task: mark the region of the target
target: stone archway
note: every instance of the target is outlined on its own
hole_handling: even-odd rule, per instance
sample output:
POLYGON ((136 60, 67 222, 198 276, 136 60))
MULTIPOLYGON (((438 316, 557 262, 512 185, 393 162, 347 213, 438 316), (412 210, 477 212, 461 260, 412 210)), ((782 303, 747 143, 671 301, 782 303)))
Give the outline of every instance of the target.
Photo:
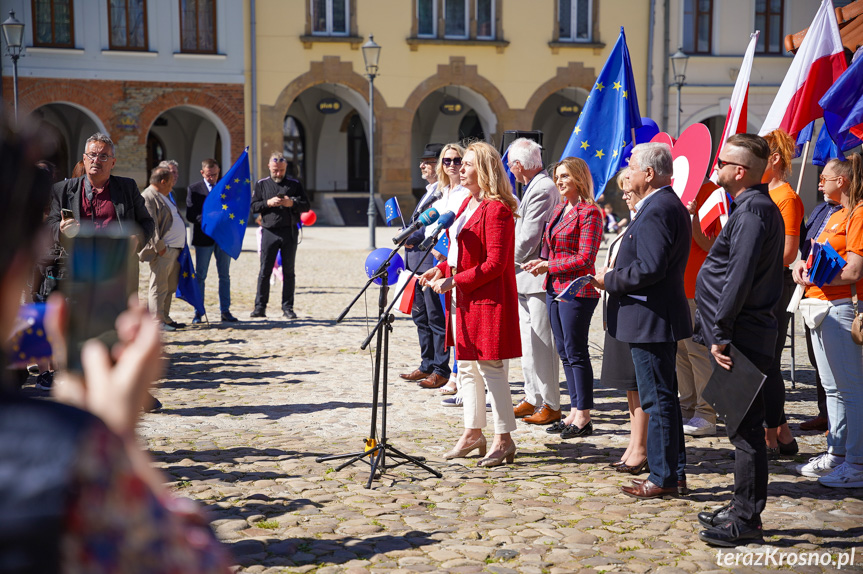
POLYGON ((581 62, 571 62, 565 67, 558 67, 556 76, 538 87, 528 101, 523 112, 528 116, 528 121, 532 121, 544 101, 556 92, 569 88, 580 88, 589 93, 597 79, 596 71, 592 68, 586 68, 581 62))

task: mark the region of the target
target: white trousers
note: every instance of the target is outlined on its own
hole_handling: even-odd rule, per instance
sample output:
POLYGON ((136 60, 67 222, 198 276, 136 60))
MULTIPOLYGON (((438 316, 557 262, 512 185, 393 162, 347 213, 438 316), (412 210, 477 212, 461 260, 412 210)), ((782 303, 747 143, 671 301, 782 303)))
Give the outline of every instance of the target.
POLYGON ((536 407, 546 403, 554 411, 560 410, 559 356, 556 350, 546 300, 546 293, 540 294, 518 295, 519 309, 519 321, 522 349, 521 359, 524 380, 525 400, 536 407))
POLYGON ((492 409, 495 434, 509 433, 517 430, 508 378, 509 360, 473 361, 458 360, 458 365, 464 413, 465 429, 483 429, 487 423, 485 397, 487 387, 492 409))

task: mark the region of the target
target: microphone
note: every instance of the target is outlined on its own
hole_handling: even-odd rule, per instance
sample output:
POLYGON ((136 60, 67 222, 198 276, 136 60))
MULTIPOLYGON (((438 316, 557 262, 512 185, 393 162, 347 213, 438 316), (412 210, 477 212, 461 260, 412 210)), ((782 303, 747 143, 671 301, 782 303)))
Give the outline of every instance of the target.
POLYGON ((443 214, 438 221, 438 226, 432 235, 423 240, 419 247, 420 250, 426 250, 437 243, 438 238, 443 231, 448 228, 454 223, 456 216, 451 210, 443 214))
POLYGON ((394 244, 399 245, 407 239, 412 234, 419 229, 424 226, 433 224, 439 219, 440 215, 437 209, 433 208, 429 208, 418 217, 417 221, 401 230, 393 239, 394 244))

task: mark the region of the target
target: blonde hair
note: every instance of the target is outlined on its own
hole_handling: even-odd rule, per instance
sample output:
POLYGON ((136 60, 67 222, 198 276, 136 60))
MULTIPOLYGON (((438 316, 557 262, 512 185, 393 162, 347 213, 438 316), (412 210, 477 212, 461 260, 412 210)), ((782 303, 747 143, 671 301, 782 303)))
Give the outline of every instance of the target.
POLYGON ((844 162, 837 159, 830 160, 826 165, 832 167, 835 172, 849 181, 849 206, 853 211, 863 199, 863 155, 856 153, 849 156, 844 162))
POLYGON ((588 165, 583 159, 574 157, 566 157, 555 165, 555 175, 558 168, 563 167, 573 179, 576 185, 576 190, 581 201, 584 201, 592 205, 597 205, 593 193, 593 180, 588 165))
MULTIPOLYGON (((445 187, 451 188, 454 187, 453 182, 451 182, 448 175, 444 169, 443 165, 443 161, 445 153, 450 150, 454 150, 458 152, 460 158, 463 158, 465 154, 465 149, 460 145, 456 143, 447 143, 442 149, 438 157, 436 168, 436 172, 438 180, 438 184, 441 189, 445 187)), ((455 182, 457 186, 459 182, 455 182)))
POLYGON ((512 186, 504 168, 500 154, 493 146, 485 142, 476 142, 469 145, 465 153, 473 151, 476 158, 475 166, 478 184, 482 192, 483 199, 499 201, 507 205, 515 215, 518 206, 513 194, 512 186))
MULTIPOLYGON (((769 146, 771 155, 775 153, 779 155, 780 160, 779 173, 783 180, 787 181, 791 174, 792 168, 791 163, 793 159, 796 146, 796 142, 788 133, 781 129, 776 129, 763 136, 769 146)), ((771 160, 768 157, 768 165, 771 160)))
POLYGON ((616 183, 619 189, 623 192, 624 190, 624 186, 628 181, 627 177, 629 168, 625 167, 620 170, 616 176, 616 183))

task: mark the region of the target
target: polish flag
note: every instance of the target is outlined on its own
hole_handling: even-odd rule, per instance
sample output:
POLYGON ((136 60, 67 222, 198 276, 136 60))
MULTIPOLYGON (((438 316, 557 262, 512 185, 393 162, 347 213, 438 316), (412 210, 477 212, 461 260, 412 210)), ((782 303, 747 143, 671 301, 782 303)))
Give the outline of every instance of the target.
POLYGON ((839 77, 847 68, 838 26, 831 0, 822 0, 821 5, 795 57, 759 132, 762 136, 778 128, 782 128, 793 137, 812 121, 823 116, 823 111, 818 102, 839 77))
POLYGON ((698 214, 702 231, 708 238, 717 236, 727 220, 728 214, 728 208, 725 190, 721 187, 712 192, 699 209, 698 214))

